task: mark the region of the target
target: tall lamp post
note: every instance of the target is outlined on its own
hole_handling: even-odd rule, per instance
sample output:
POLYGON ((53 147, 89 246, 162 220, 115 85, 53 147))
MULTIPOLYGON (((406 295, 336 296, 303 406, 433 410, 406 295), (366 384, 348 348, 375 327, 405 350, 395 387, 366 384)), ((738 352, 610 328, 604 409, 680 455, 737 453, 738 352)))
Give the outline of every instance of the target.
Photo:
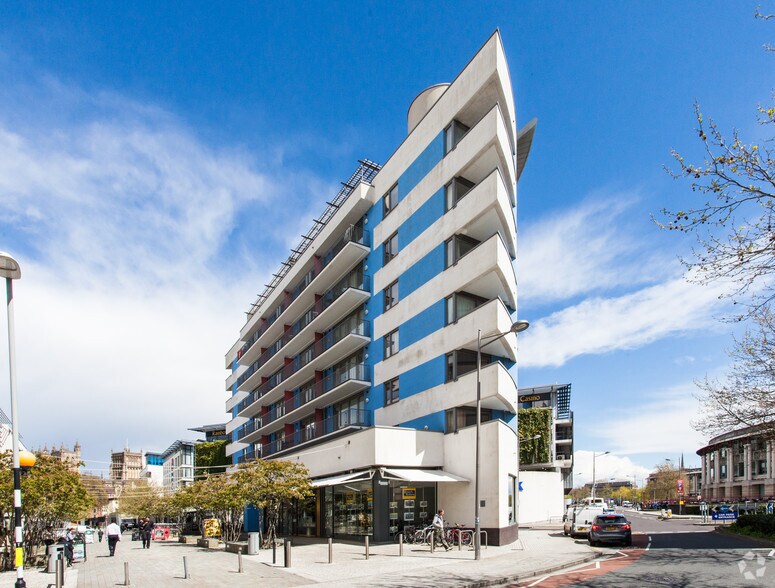
POLYGON ((16 588, 25 588, 24 571, 23 532, 21 513, 21 466, 20 459, 18 417, 16 394, 15 349, 14 317, 13 308, 13 280, 22 278, 19 264, 12 256, 4 252, 0 252, 0 277, 4 277, 6 281, 8 333, 9 367, 11 406, 13 465, 14 494, 15 552, 15 562, 17 573, 16 588))
POLYGON ((593 453, 593 466, 591 498, 595 499, 596 483, 596 469, 595 471, 596 463, 596 458, 610 453, 610 451, 606 451, 598 454, 593 453))
MULTIPOLYGON (((511 333, 519 333, 525 331, 529 326, 529 321, 520 320, 514 322, 509 330, 503 333, 499 333, 482 338, 481 329, 478 330, 477 341, 476 398, 476 432, 475 455, 475 507, 474 511, 475 527, 474 543, 475 553, 475 560, 480 560, 481 556, 480 493, 479 494, 480 480, 480 442, 481 420, 481 383, 480 379, 481 367, 481 353, 482 345, 491 343, 511 333)), ((517 453, 517 470, 519 466, 519 456, 517 453)))

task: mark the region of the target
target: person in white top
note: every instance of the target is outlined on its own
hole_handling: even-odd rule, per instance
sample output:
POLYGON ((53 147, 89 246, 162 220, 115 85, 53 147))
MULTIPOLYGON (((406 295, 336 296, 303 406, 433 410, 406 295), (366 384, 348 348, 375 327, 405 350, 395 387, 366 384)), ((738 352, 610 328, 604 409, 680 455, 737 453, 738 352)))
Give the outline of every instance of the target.
POLYGON ((451 548, 446 540, 444 530, 444 519, 443 521, 444 512, 441 508, 434 517, 432 524, 434 528, 435 539, 435 543, 443 545, 448 552, 451 548))
POLYGON ((107 526, 106 533, 108 537, 108 544, 110 556, 114 556, 117 542, 120 541, 121 535, 121 530, 118 524, 114 521, 107 526))

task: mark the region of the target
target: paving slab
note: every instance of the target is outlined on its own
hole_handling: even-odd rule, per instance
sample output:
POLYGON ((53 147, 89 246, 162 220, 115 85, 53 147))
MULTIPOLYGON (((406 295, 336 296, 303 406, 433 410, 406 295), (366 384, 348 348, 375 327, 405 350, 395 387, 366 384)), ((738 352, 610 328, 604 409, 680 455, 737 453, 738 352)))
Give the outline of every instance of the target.
MULTIPOLYGON (((77 563, 67 571, 66 584, 67 588, 111 588, 124 585, 124 562, 128 563, 131 587, 179 586, 183 588, 240 587, 263 585, 281 588, 301 586, 404 587, 423 585, 434 586, 486 586, 520 579, 588 561, 600 555, 583 541, 566 538, 561 531, 520 530, 520 541, 507 546, 482 548, 482 560, 476 561, 472 548, 430 551, 427 546, 405 545, 402 557, 397 544, 371 546, 367 560, 364 545, 356 543, 333 543, 333 564, 328 564, 328 545, 326 541, 292 539, 292 567, 284 568, 283 547, 278 547, 274 564, 271 550, 261 550, 257 555, 243 555, 243 573, 238 573, 238 555, 219 549, 213 550, 177 543, 155 543, 145 551, 138 542, 129 541, 129 534, 117 545, 116 557, 109 557, 106 543, 89 546, 88 561, 77 563), (184 579, 183 556, 185 555, 190 578, 184 579)), ((53 584, 53 575, 35 569, 25 571, 28 588, 43 588, 53 584)), ((10 588, 15 583, 15 572, 0 573, 0 588, 10 588)))

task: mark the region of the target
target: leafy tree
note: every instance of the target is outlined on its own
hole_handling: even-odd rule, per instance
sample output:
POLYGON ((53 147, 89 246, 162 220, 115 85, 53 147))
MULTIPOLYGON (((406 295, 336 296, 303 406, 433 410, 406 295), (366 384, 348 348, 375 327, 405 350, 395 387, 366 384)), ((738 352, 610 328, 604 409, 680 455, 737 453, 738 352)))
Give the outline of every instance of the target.
POLYGON ((711 436, 746 426, 759 427, 771 432, 775 431, 775 317, 768 307, 764 307, 756 312, 753 318, 756 327, 747 331, 741 339, 736 339, 733 348, 727 352, 732 362, 728 375, 723 380, 706 378, 696 383, 702 392, 700 398, 703 404, 703 416, 693 424, 698 429, 711 436))
POLYGON ((645 495, 647 499, 662 500, 672 500, 677 499, 678 495, 677 490, 677 481, 679 478, 679 470, 670 463, 657 464, 654 474, 653 472, 645 489, 645 495))
POLYGON ((267 527, 265 539, 265 545, 271 545, 276 539, 276 529, 281 507, 311 496, 312 492, 308 470, 302 464, 279 460, 265 460, 259 459, 242 465, 233 475, 235 482, 243 489, 246 503, 251 503, 264 510, 267 527))
MULTIPOLYGON (((82 482, 80 475, 70 469, 68 464, 50 456, 38 454, 36 465, 22 477, 22 515, 24 519, 24 534, 23 539, 26 557, 28 563, 42 544, 42 533, 49 525, 57 528, 84 517, 94 505, 95 501, 82 482)), ((4 545, 4 567, 8 569, 13 567, 12 553, 14 525, 12 455, 9 451, 0 455, 0 515, 2 522, 1 534, 4 545)))
POLYGON ((219 521, 223 541, 237 541, 242 528, 242 515, 247 502, 245 495, 245 488, 240 486, 237 481, 226 475, 211 475, 200 481, 202 488, 202 493, 205 498, 204 502, 207 510, 219 521))
POLYGON ((131 515, 138 517, 147 517, 159 520, 169 515, 172 510, 169 497, 165 497, 160 489, 153 486, 145 479, 130 480, 122 490, 119 502, 119 509, 122 514, 131 515))

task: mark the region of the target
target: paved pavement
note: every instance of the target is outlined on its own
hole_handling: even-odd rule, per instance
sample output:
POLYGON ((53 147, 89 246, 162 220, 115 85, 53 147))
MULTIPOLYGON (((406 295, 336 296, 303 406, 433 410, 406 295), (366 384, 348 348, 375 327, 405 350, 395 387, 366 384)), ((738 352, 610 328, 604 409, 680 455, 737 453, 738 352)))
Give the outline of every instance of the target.
MULTIPOLYGON (((113 588, 124 584, 124 563, 128 562, 131 587, 174 586, 204 588, 225 586, 239 588, 261 584, 279 588, 302 586, 400 587, 419 586, 483 586, 516 581, 594 559, 599 552, 590 548, 585 541, 575 541, 564 537, 561 530, 520 530, 520 541, 510 546, 482 548, 482 560, 476 562, 471 548, 435 551, 432 555, 427 546, 405 545, 403 558, 399 556, 399 545, 372 545, 367 561, 363 545, 335 543, 333 550, 334 564, 328 564, 328 543, 293 544, 291 568, 283 568, 283 548, 277 549, 277 564, 273 565, 271 550, 263 550, 257 555, 243 557, 243 574, 238 574, 238 556, 221 550, 209 550, 177 543, 155 543, 150 550, 143 550, 138 542, 131 542, 128 533, 117 547, 116 557, 107 557, 107 544, 89 545, 88 561, 77 563, 68 570, 65 585, 69 588, 113 588), (190 579, 184 579, 183 556, 186 556, 190 579)), ((53 583, 53 576, 34 568, 25 574, 28 588, 43 588, 53 583)), ((0 588, 10 588, 15 583, 15 572, 0 574, 0 588)))

